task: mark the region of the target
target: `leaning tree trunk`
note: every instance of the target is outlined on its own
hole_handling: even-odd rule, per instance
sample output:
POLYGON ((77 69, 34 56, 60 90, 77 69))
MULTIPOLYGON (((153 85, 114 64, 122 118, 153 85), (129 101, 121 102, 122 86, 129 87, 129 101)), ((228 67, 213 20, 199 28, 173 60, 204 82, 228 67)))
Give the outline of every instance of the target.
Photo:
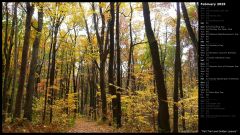
POLYGON ((197 71, 198 67, 198 41, 196 36, 194 32, 192 27, 191 26, 191 25, 188 14, 186 7, 183 1, 181 4, 183 15, 187 29, 188 32, 193 44, 194 52, 194 60, 196 64, 195 69, 195 75, 197 79, 198 77, 198 69, 197 71))
POLYGON ((143 2, 143 14, 144 18, 145 28, 146 33, 150 48, 152 59, 154 73, 155 81, 156 79, 156 84, 158 99, 159 106, 158 107, 158 128, 159 132, 168 132, 170 131, 169 116, 167 98, 167 93, 166 88, 164 82, 164 78, 162 68, 160 62, 158 47, 158 44, 154 36, 154 34, 151 26, 150 15, 149 6, 147 2, 143 2))

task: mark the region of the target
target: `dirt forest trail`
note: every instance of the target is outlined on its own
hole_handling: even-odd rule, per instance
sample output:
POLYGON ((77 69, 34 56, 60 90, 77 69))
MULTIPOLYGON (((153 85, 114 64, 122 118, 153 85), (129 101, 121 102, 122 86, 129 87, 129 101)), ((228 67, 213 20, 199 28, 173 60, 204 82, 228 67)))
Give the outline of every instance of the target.
POLYGON ((100 124, 94 121, 89 120, 85 118, 80 118, 76 119, 74 126, 67 132, 72 133, 109 133, 118 132, 113 127, 109 126, 108 125, 104 123, 105 124, 100 124))

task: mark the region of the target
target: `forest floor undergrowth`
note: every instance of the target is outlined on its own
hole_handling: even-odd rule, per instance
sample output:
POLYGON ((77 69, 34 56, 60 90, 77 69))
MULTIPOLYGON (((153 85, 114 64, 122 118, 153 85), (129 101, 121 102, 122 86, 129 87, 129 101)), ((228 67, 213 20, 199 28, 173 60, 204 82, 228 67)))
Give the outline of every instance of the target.
POLYGON ((97 121, 91 120, 85 117, 80 117, 77 117, 72 125, 67 127, 65 126, 62 127, 56 123, 54 124, 47 125, 39 124, 32 124, 32 123, 22 119, 14 123, 8 123, 1 125, 3 126, 2 131, 4 133, 57 133, 55 132, 60 133, 109 133, 124 132, 123 128, 121 128, 117 129, 117 128, 113 126, 108 126, 110 125, 106 122, 97 121))

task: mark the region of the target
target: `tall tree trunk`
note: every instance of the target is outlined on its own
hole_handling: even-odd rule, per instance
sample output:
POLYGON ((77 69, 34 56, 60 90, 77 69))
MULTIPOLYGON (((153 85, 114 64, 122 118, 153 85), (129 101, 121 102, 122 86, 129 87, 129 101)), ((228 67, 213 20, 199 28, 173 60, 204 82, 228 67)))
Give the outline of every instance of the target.
POLYGON ((174 116, 173 117, 173 132, 177 133, 178 131, 178 104, 177 106, 179 98, 178 96, 179 92, 179 74, 181 66, 180 63, 180 11, 179 4, 177 1, 177 16, 176 33, 176 46, 175 61, 174 78, 174 93, 173 100, 174 98, 173 112, 174 116))
MULTIPOLYGON (((180 60, 180 64, 179 79, 179 84, 180 96, 181 100, 184 99, 183 91, 182 80, 182 75, 181 62, 181 58, 180 60)), ((182 114, 181 112, 182 115, 183 120, 182 118, 182 124, 183 130, 186 130, 185 117, 185 112, 184 103, 183 102, 181 103, 182 107, 182 114)))
POLYGON ((196 64, 195 69, 195 73, 197 79, 198 77, 198 69, 197 71, 198 67, 198 41, 196 36, 194 32, 192 27, 191 26, 191 25, 188 14, 186 7, 184 3, 185 2, 181 2, 181 6, 183 14, 183 15, 187 29, 188 32, 193 44, 194 52, 194 59, 196 64))
POLYGON ((159 132, 168 132, 170 131, 169 116, 167 99, 167 93, 166 88, 164 82, 164 78, 162 68, 160 62, 158 47, 158 44, 154 36, 154 34, 151 26, 150 15, 149 6, 147 2, 143 2, 143 14, 144 18, 145 28, 146 33, 150 48, 152 59, 153 67, 154 71, 154 75, 156 82, 157 91, 159 107, 158 108, 158 128, 159 132))
MULTIPOLYGON (((76 85, 77 77, 75 80, 75 61, 72 65, 73 75, 72 73, 72 77, 73 81, 72 79, 73 83, 73 91, 75 95, 74 96, 75 99, 77 99, 77 83, 76 85)), ((76 117, 77 111, 77 102, 75 102, 75 106, 76 108, 74 110, 74 117, 76 117)))
POLYGON ((18 66, 17 62, 18 58, 18 28, 17 21, 18 23, 17 14, 17 10, 18 2, 15 3, 14 14, 16 18, 15 21, 15 33, 14 46, 15 44, 14 51, 14 68, 12 88, 10 104, 8 111, 8 113, 13 113, 13 106, 15 94, 15 88, 16 82, 17 72, 18 66))
MULTIPOLYGON (((84 96, 81 97, 84 97, 84 101, 82 98, 83 102, 82 102, 83 104, 82 109, 84 109, 87 113, 87 101, 88 97, 87 99, 88 93, 88 82, 87 84, 88 80, 87 82, 86 80, 85 87, 83 86, 82 91, 82 95, 83 95, 85 89, 85 92, 84 96)), ((83 17, 85 23, 85 27, 87 34, 88 42, 90 45, 92 41, 91 40, 90 33, 87 21, 84 13, 83 13, 83 17)), ((79 5, 82 11, 83 12, 84 12, 84 10, 80 2, 79 5)), ((83 76, 82 80, 82 84, 84 84, 85 77, 83 76)), ((86 70, 89 71, 89 68, 87 64, 86 70)), ((88 52, 88 50, 86 47, 86 52, 88 52)), ((92 6, 93 8, 94 11, 94 5, 92 6)), ((85 114, 87 114, 86 112, 85 114)), ((83 71, 84 73, 84 70, 83 71)))
MULTIPOLYGON (((52 49, 52 63, 50 73, 50 88, 51 86, 50 90, 51 94, 50 105, 52 106, 53 104, 54 89, 52 88, 54 84, 55 74, 55 69, 56 53, 56 45, 57 41, 55 40, 57 40, 58 26, 56 26, 54 32, 54 39, 52 49)), ((51 106, 50 108, 50 124, 52 121, 52 114, 53 116, 52 112, 52 108, 51 106)))
MULTIPOLYGON (((40 83, 41 79, 41 74, 43 65, 45 60, 46 48, 45 49, 47 41, 50 36, 51 36, 51 32, 49 30, 49 33, 47 37, 44 41, 43 46, 43 54, 40 54, 43 56, 41 60, 41 64, 39 64, 37 70, 36 68, 36 72, 38 75, 36 79, 36 84, 39 83, 40 83)), ((38 85, 35 86, 35 91, 38 91, 38 85)), ((48 91, 46 90, 45 90, 46 92, 48 91)))
POLYGON ((43 7, 39 7, 41 8, 38 11, 38 24, 37 33, 33 44, 32 57, 30 66, 30 70, 28 82, 26 95, 26 99, 24 111, 24 117, 28 119, 30 121, 32 121, 32 107, 33 93, 35 89, 34 90, 35 74, 38 58, 38 51, 41 37, 41 33, 43 24, 43 7))
POLYGON ((96 91, 95 86, 95 66, 93 62, 91 65, 91 72, 89 69, 89 77, 90 93, 90 115, 92 119, 96 120, 96 106, 94 105, 96 105, 95 101, 96 103, 96 94, 95 89, 96 91))
POLYGON ((93 91, 92 78, 92 74, 93 74, 91 69, 91 72, 89 68, 88 73, 88 81, 89 85, 90 89, 89 87, 90 91, 90 95, 89 99, 90 103, 89 115, 92 119, 93 114, 92 116, 93 112, 93 91))
POLYGON ((130 36, 130 48, 129 53, 128 64, 127 73, 128 75, 127 76, 126 89, 130 89, 128 88, 129 86, 131 74, 131 68, 134 68, 132 67, 131 66, 132 62, 130 61, 132 61, 133 51, 133 45, 132 30, 132 20, 133 10, 130 2, 130 11, 131 9, 130 16, 129 28, 130 36))
MULTIPOLYGON (((114 22, 115 18, 114 7, 114 2, 111 2, 110 5, 110 11, 111 17, 110 24, 109 28, 110 26, 110 49, 109 66, 109 72, 108 76, 109 88, 109 93, 112 95, 116 95, 116 90, 114 86, 114 72, 113 68, 114 60, 114 22)), ((117 111, 116 98, 112 98, 112 105, 113 115, 113 119, 114 123, 115 123, 117 116, 116 118, 117 111)))
POLYGON ((105 83, 105 61, 101 61, 100 64, 100 75, 99 73, 100 77, 100 86, 101 92, 102 108, 102 121, 106 121, 107 117, 107 103, 106 98, 105 83))
MULTIPOLYGON (((103 48, 104 44, 104 35, 105 23, 105 18, 101 7, 99 7, 99 11, 101 16, 102 21, 101 36, 99 35, 97 22, 96 18, 96 14, 97 13, 93 13, 93 18, 94 26, 96 33, 99 48, 100 64, 99 70, 100 74, 100 87, 101 91, 102 109, 102 121, 106 121, 107 117, 107 104, 106 99, 105 82, 105 68, 106 56, 104 55, 108 55, 106 53, 106 47, 105 49, 103 48)), ((94 12, 95 12, 95 7, 93 2, 92 4, 92 8, 94 12)), ((107 31, 106 38, 107 39, 108 37, 108 33, 107 31)), ((108 43, 106 42, 105 42, 106 45, 108 43)), ((98 3, 101 4, 101 3, 102 2, 98 3)))
POLYGON ((196 35, 195 35, 190 22, 187 10, 185 5, 184 2, 181 2, 181 6, 183 14, 183 15, 187 29, 187 30, 192 41, 195 53, 197 54, 198 50, 198 43, 196 35))
POLYGON ((168 38, 168 32, 167 25, 166 23, 165 30, 166 28, 165 39, 165 45, 164 52, 164 56, 160 57, 162 58, 163 72, 165 79, 164 77, 165 84, 166 86, 166 82, 167 74, 166 73, 165 62, 167 50, 168 38))
MULTIPOLYGON (((56 56, 57 49, 56 48, 57 40, 57 36, 59 28, 64 18, 64 16, 59 16, 56 21, 56 23, 54 27, 54 37, 52 49, 52 61, 51 65, 52 64, 50 72, 50 88, 51 86, 50 90, 51 94, 50 104, 51 106, 53 105, 54 95, 54 89, 53 89, 55 77, 55 72, 56 56)), ((50 107, 50 124, 52 121, 52 115, 53 117, 52 107, 50 107)), ((57 7, 57 2, 56 5, 57 7)))
POLYGON ((134 70, 135 61, 133 53, 134 51, 134 47, 132 47, 131 58, 133 59, 131 60, 132 62, 130 66, 131 66, 131 72, 130 70, 131 76, 130 75, 131 80, 131 89, 134 91, 138 90, 136 88, 136 78, 134 74, 135 70, 134 72, 135 68, 134 70))
MULTIPOLYGON (((85 88, 84 102, 84 114, 87 115, 87 110, 88 96, 89 86, 87 82, 87 76, 83 79, 86 80, 85 82, 85 86, 84 90, 85 88)), ((87 65, 86 69, 85 73, 86 72, 90 69, 89 68, 87 65)))
POLYGON ((25 78, 26 74, 27 60, 29 45, 30 36, 31 28, 31 24, 32 16, 34 11, 34 7, 29 4, 31 3, 28 2, 26 3, 27 7, 27 14, 25 28, 24 42, 23 47, 22 56, 22 60, 19 79, 18 93, 17 91, 16 103, 15 108, 14 119, 16 118, 20 118, 21 114, 21 112, 22 104, 21 106, 22 101, 24 86, 25 78))
MULTIPOLYGON (((5 71, 4 78, 3 95, 3 114, 4 112, 3 121, 4 121, 6 116, 8 104, 9 96, 9 92, 11 80, 9 74, 10 67, 11 61, 11 56, 12 48, 14 44, 13 45, 14 30, 16 22, 15 19, 16 21, 17 15, 16 13, 17 9, 17 4, 13 5, 13 10, 12 10, 14 14, 14 16, 12 20, 12 25, 11 29, 10 36, 7 40, 10 40, 10 44, 9 49, 7 46, 6 51, 7 54, 4 56, 6 56, 6 60, 5 71)), ((7 42, 6 40, 5 44, 6 45, 7 42)), ((6 39, 6 37, 4 38, 6 39)), ((8 18, 7 19, 8 21, 8 18)), ((7 31, 6 32, 7 34, 7 31)))
POLYGON ((80 84, 81 88, 81 97, 80 98, 81 100, 80 113, 81 114, 83 115, 84 109, 84 79, 85 81, 83 73, 84 71, 84 66, 82 61, 81 63, 81 73, 80 77, 81 81, 80 79, 81 86, 80 84))
POLYGON ((121 85, 121 58, 120 51, 119 36, 119 9, 120 3, 117 2, 116 5, 116 38, 117 54, 117 85, 118 87, 116 95, 117 96, 116 100, 117 104, 117 128, 121 127, 121 89, 119 88, 123 87, 121 85))
MULTIPOLYGON (((71 68, 71 64, 68 64, 67 62, 66 76, 65 74, 66 78, 66 82, 64 83, 66 83, 65 88, 66 91, 65 96, 65 101, 67 105, 66 109, 65 107, 66 114, 69 114, 69 109, 68 105, 69 107, 68 99, 70 91, 70 84, 71 70, 72 72, 71 68)), ((66 52, 66 56, 67 56, 68 52, 66 52)), ((66 57, 66 61, 68 58, 66 57)))
MULTIPOLYGON (((44 106, 43 113, 42 122, 44 123, 45 122, 46 114, 47 105, 48 95, 47 97, 48 93, 48 86, 50 69, 51 59, 52 50, 53 44, 53 29, 51 32, 51 40, 50 49, 48 63, 47 74, 47 78, 45 90, 44 97, 44 106)), ((54 25, 53 23, 52 28, 54 25)))
MULTIPOLYGON (((5 60, 5 64, 6 64, 7 54, 8 40, 8 23, 9 17, 8 13, 9 15, 8 10, 8 2, 6 2, 5 5, 6 18, 5 33, 4 44, 4 48, 3 52, 5 57, 6 58, 2 60, 5 60)), ((2 67, 4 68, 6 66, 3 65, 2 67)), ((3 99, 1 100, 4 100, 4 96, 3 94, 3 99)), ((2 70, 5 72, 5 69, 2 70)))
MULTIPOLYGON (((72 69, 73 73, 72 76, 73 86, 73 90, 75 94, 74 93, 74 98, 77 99, 77 77, 75 77, 75 60, 76 62, 75 57, 75 52, 73 52, 71 53, 73 58, 72 63, 72 69)), ((73 31, 74 29, 74 39, 73 44, 75 49, 76 45, 77 35, 75 27, 74 27, 73 31)), ((77 112, 77 108, 78 104, 76 101, 75 104, 76 108, 74 110, 74 117, 76 117, 77 112)))

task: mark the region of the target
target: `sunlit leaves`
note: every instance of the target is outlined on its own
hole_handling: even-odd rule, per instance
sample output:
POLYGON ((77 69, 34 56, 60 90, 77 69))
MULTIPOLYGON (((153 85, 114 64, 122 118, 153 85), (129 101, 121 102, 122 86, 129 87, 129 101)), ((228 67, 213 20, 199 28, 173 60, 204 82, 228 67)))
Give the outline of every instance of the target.
POLYGON ((100 2, 99 5, 99 7, 104 8, 106 7, 106 2, 100 2))
POLYGON ((152 91, 147 89, 142 91, 137 91, 136 94, 131 95, 122 97, 122 106, 124 115, 127 119, 127 123, 126 123, 128 127, 132 127, 131 129, 127 129, 128 132, 133 132, 150 131, 154 131, 153 127, 149 126, 153 124, 152 118, 157 116, 157 95, 152 91))

